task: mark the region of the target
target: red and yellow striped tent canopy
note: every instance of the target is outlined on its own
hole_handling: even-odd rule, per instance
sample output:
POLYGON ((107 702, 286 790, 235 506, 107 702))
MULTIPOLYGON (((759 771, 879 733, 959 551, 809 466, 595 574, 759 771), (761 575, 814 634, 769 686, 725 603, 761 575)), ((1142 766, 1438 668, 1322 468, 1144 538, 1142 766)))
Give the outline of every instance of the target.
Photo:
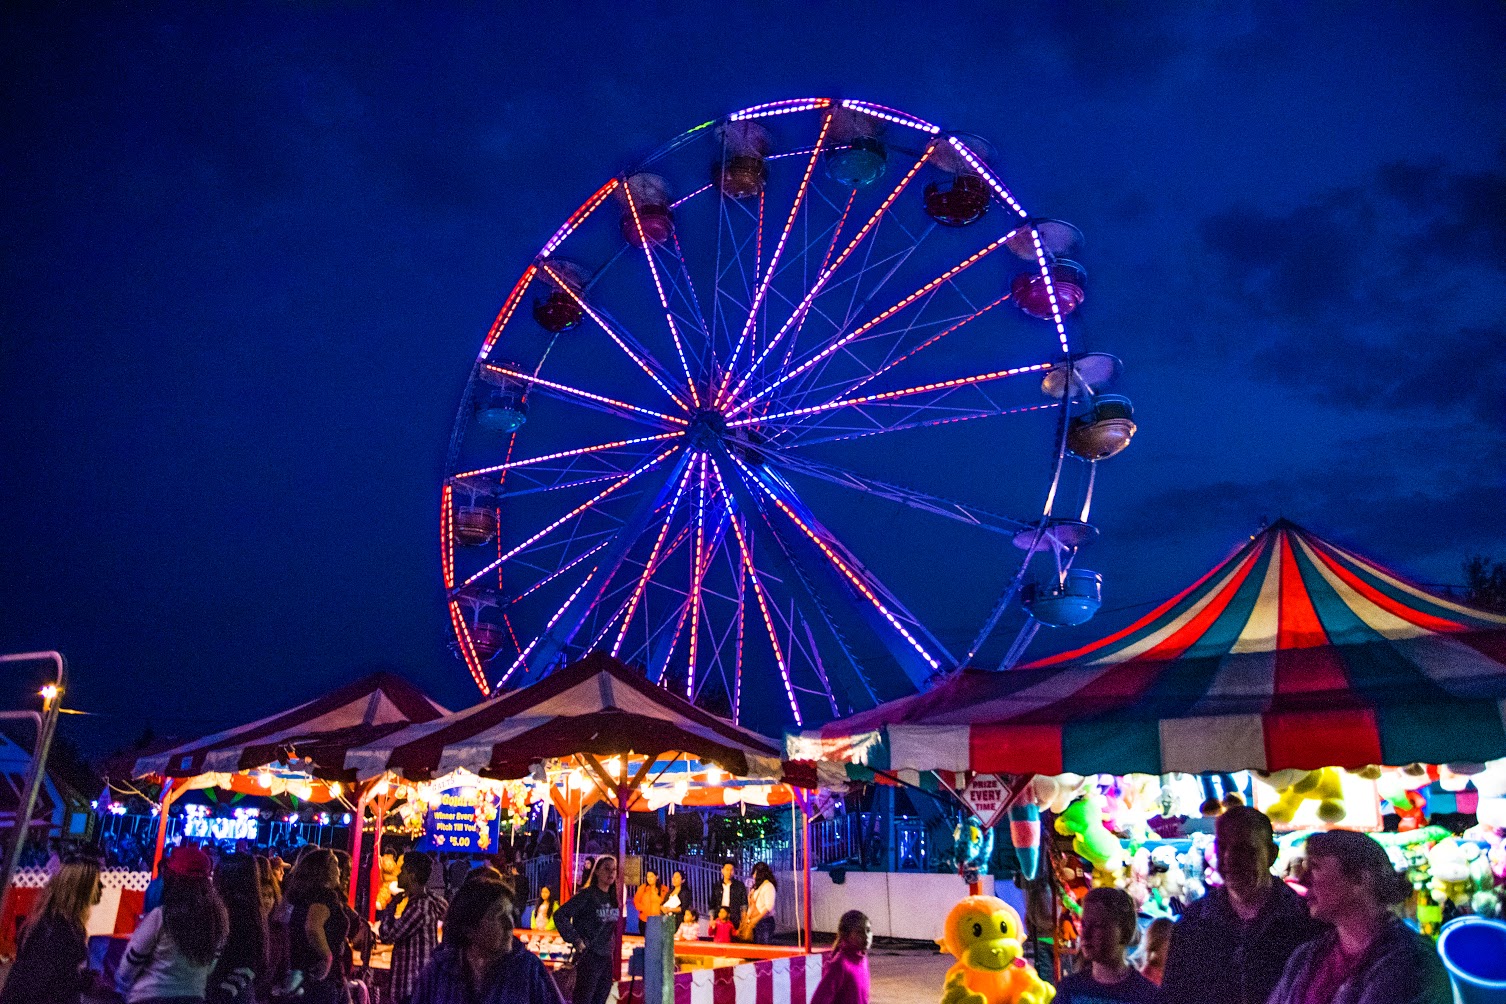
POLYGON ((1061 773, 1162 773, 1484 761, 1506 755, 1506 616, 1480 611, 1423 590, 1375 563, 1282 520, 1257 534, 1217 567, 1128 627, 1091 644, 1005 672, 961 671, 929 691, 889 703, 790 741, 791 755, 808 755, 817 743, 828 758, 853 758, 880 769, 1061 773))

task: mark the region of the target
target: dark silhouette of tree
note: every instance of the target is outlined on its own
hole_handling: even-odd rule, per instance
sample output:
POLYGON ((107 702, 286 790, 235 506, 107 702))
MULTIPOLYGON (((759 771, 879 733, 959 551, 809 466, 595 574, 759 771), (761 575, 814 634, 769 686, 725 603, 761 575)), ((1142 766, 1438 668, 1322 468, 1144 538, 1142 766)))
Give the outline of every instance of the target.
POLYGON ((1490 560, 1479 555, 1468 558, 1463 565, 1466 586, 1465 601, 1478 608, 1491 611, 1506 613, 1506 562, 1490 560))

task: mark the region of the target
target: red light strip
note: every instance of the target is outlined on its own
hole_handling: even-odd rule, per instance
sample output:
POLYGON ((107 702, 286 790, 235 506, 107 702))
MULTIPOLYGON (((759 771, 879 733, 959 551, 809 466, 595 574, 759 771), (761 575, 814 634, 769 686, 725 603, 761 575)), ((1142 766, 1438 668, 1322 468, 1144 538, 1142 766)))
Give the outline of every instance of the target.
POLYGON ((826 541, 801 519, 798 514, 771 490, 736 456, 732 456, 733 461, 742 468, 748 480, 757 485, 818 548, 828 559, 933 669, 940 669, 940 662, 928 653, 905 627, 898 620, 873 590, 826 541))
POLYGON ((683 410, 690 410, 686 405, 659 376, 626 342, 584 299, 571 285, 562 281, 546 263, 541 265, 542 270, 564 291, 569 295, 642 371, 646 374, 683 410))
POLYGON ((940 132, 940 127, 895 109, 860 101, 844 100, 842 106, 882 120, 911 127, 934 135, 940 132))
POLYGON ((454 587, 453 538, 452 486, 447 483, 442 488, 441 541, 442 566, 444 583, 446 590, 454 587))
POLYGON ((809 99, 789 99, 752 106, 734 113, 727 117, 729 121, 743 121, 826 108, 833 104, 830 98, 811 98, 809 99))
POLYGON ((672 447, 623 477, 595 496, 578 506, 556 521, 501 556, 492 563, 466 580, 462 585, 469 585, 492 570, 500 566, 572 518, 582 513, 618 490, 632 480, 655 466, 673 453, 679 447, 672 447))
POLYGON ((939 287, 1004 245, 1017 231, 1012 231, 976 252, 940 276, 930 281, 872 319, 830 344, 824 349, 778 379, 762 390, 748 398, 728 413, 729 417, 746 410, 758 401, 791 379, 796 377, 898 312, 939 287))
POLYGON ((654 257, 652 244, 648 241, 630 186, 624 186, 626 200, 648 264, 649 270, 666 318, 677 354, 682 364, 693 404, 697 408, 701 407, 698 392, 685 354, 680 333, 671 312, 654 257))
POLYGON ((738 340, 728 361, 726 375, 713 403, 713 407, 721 407, 742 349, 757 321, 759 313, 802 205, 832 121, 832 116, 828 114, 823 117, 823 122, 810 158, 790 210, 786 223, 774 250, 762 281, 756 290, 748 316, 738 340))
MULTIPOLYGON (((797 726, 802 724, 802 717, 793 690, 787 663, 778 640, 777 632, 759 579, 738 520, 732 510, 731 496, 720 473, 719 466, 713 465, 721 493, 726 500, 742 563, 748 577, 752 582, 756 599, 762 615, 795 721, 797 726)), ((739 633, 739 646, 741 643, 741 627, 739 633)))
POLYGON ((541 456, 506 462, 497 466, 464 472, 452 476, 456 480, 503 471, 507 471, 535 464, 639 444, 684 436, 683 431, 672 431, 650 436, 640 437, 558 452, 541 456))
POLYGON ((545 245, 539 254, 539 258, 548 258, 569 235, 597 208, 603 203, 620 182, 614 177, 606 183, 581 206, 575 211, 545 245))
POLYGON ((769 421, 813 414, 845 407, 861 405, 897 399, 938 390, 944 390, 973 385, 1019 375, 1049 370, 1056 364, 1050 363, 1035 364, 925 384, 899 390, 882 392, 854 398, 846 398, 817 405, 749 418, 727 423, 728 429, 769 421))
POLYGON ((857 248, 861 242, 876 225, 928 160, 936 145, 934 140, 891 192, 832 264, 818 274, 810 289, 785 323, 769 342, 756 360, 752 363, 730 395, 727 400, 736 400, 761 365, 791 327, 802 321, 814 300, 820 293, 835 272, 857 248))
POLYGON ((474 680, 484 697, 490 697, 491 689, 485 678, 478 654, 475 649, 457 602, 451 600, 449 607, 452 623, 463 658, 474 680))
POLYGON ((637 606, 646 589, 647 584, 656 568, 656 562, 678 505, 691 474, 691 467, 687 465, 686 472, 681 478, 671 502, 663 524, 630 600, 618 635, 612 648, 612 656, 617 656, 623 644, 637 606))
POLYGON ((615 399, 596 394, 537 376, 487 363, 488 370, 531 384, 536 384, 577 396, 655 418, 674 425, 684 426, 688 424, 687 420, 634 405, 615 399))
POLYGON ((537 265, 530 265, 525 271, 513 288, 484 340, 479 358, 483 361, 487 359, 501 332, 511 318, 522 298, 523 294, 538 270, 537 265))

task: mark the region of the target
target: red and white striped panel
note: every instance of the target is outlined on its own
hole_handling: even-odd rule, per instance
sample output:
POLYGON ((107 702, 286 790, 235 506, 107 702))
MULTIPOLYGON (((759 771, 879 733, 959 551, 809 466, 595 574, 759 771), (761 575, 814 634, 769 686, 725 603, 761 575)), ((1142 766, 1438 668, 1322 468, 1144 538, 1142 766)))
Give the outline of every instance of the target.
MULTIPOLYGON (((735 966, 679 973, 675 977, 674 1004, 809 1004, 822 973, 826 954, 813 954, 804 956, 748 962, 735 966)), ((619 981, 608 1000, 608 1004, 642 1004, 642 980, 619 981)))

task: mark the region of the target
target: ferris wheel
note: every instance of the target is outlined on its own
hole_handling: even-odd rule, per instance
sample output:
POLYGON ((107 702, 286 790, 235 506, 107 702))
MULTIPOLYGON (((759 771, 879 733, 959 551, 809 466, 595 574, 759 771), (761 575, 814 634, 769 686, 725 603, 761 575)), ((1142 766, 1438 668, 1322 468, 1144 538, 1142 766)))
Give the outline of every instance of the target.
POLYGON ((1119 373, 1116 358, 1078 351, 1073 332, 1085 282, 1075 227, 1028 213, 1001 180, 990 144, 891 108, 854 100, 815 98, 765 103, 695 127, 605 183, 569 216, 523 271, 484 338, 459 407, 442 489, 442 570, 457 651, 483 694, 523 684, 588 651, 606 651, 711 710, 765 731, 819 722, 916 689, 960 665, 1013 664, 1038 626, 1081 624, 1099 607, 1100 578, 1072 565, 1096 531, 1088 521, 1097 463, 1124 449, 1136 429, 1128 399, 1105 392, 1119 373), (997 629, 1016 602, 1030 613, 1022 628, 997 629))

